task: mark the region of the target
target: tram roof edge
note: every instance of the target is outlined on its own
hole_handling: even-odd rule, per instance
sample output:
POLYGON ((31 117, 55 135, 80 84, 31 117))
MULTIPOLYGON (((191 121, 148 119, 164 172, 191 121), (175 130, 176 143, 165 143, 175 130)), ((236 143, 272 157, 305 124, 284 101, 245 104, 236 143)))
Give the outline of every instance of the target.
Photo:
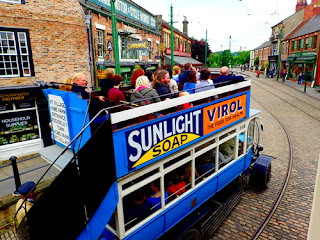
POLYGON ((205 91, 197 93, 192 94, 187 96, 175 98, 161 102, 155 103, 148 105, 143 106, 110 114, 111 123, 114 124, 142 116, 152 113, 157 112, 173 107, 187 103, 199 100, 218 95, 224 93, 251 86, 251 80, 245 80, 245 81, 234 84, 205 91))

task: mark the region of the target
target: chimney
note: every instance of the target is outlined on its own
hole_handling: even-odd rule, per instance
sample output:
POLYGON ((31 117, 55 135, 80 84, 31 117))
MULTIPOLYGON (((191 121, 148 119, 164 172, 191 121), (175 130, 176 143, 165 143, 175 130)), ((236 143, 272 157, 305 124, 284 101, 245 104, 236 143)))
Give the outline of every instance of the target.
POLYGON ((307 5, 306 0, 298 0, 296 6, 296 12, 297 12, 306 7, 307 5))
POLYGON ((188 23, 187 18, 188 17, 184 16, 183 27, 183 34, 188 37, 188 23))

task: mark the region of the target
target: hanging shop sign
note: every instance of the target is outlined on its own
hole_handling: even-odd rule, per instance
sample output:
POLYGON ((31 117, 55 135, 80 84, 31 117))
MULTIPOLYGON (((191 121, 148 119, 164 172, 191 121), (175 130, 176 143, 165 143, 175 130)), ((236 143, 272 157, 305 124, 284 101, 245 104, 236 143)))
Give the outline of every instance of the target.
POLYGON ((133 42, 128 42, 127 45, 127 50, 130 51, 141 50, 148 51, 149 47, 149 43, 146 41, 131 41, 133 42))
POLYGON ((36 112, 35 110, 28 110, 24 111, 5 113, 1 114, 0 127, 0 145, 5 145, 39 138, 39 131, 36 112))
MULTIPOLYGON (((156 30, 157 28, 157 20, 151 15, 147 13, 127 2, 123 0, 116 0, 115 3, 115 7, 116 13, 133 20, 152 28, 152 29, 156 30)), ((107 9, 111 12, 111 7, 110 0, 86 0, 88 1, 96 4, 97 5, 107 9)))
MULTIPOLYGON (((191 53, 183 52, 175 50, 174 51, 174 56, 189 57, 191 57, 191 53)), ((165 50, 165 54, 169 55, 171 54, 171 50, 170 48, 166 48, 165 50)))

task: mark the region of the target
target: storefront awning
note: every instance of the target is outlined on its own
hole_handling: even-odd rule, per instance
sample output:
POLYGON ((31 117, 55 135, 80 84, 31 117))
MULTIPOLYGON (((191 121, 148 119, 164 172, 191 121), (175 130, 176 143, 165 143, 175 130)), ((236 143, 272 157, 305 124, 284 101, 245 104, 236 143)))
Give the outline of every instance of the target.
MULTIPOLYGON (((196 65, 197 64, 199 65, 204 64, 200 62, 195 59, 194 59, 190 57, 184 57, 178 56, 174 56, 174 64, 186 65, 184 64, 189 63, 196 65)), ((171 63, 171 55, 165 55, 164 53, 164 65, 170 65, 171 63)))

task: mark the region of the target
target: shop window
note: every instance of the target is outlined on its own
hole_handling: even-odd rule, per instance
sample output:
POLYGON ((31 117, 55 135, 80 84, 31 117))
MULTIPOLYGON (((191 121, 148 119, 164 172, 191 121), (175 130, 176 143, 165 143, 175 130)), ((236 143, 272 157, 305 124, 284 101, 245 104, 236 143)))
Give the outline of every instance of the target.
POLYGON ((309 37, 308 40, 308 44, 307 48, 311 48, 312 46, 312 37, 309 37))
POLYGON ((299 49, 297 50, 302 50, 304 47, 304 39, 300 39, 299 42, 299 49))
POLYGON ((293 41, 292 46, 292 51, 297 49, 297 41, 293 41))
POLYGON ((313 44, 313 49, 316 49, 317 43, 317 35, 315 35, 313 41, 314 39, 313 44))
POLYGON ((28 30, 16 29, 0 28, 0 77, 19 77, 34 76, 32 57, 30 45, 29 32, 28 30))
POLYGON ((24 4, 25 2, 25 0, 0 0, 0 2, 14 3, 19 4, 24 4))
POLYGON ((98 28, 97 33, 97 41, 98 57, 100 59, 104 59, 104 32, 103 30, 99 30, 98 28))
POLYGON ((121 49, 121 59, 139 59, 140 55, 140 51, 138 50, 130 50, 130 52, 127 48, 127 45, 128 43, 133 41, 137 41, 137 39, 130 37, 122 36, 120 37, 121 45, 120 43, 121 49))

